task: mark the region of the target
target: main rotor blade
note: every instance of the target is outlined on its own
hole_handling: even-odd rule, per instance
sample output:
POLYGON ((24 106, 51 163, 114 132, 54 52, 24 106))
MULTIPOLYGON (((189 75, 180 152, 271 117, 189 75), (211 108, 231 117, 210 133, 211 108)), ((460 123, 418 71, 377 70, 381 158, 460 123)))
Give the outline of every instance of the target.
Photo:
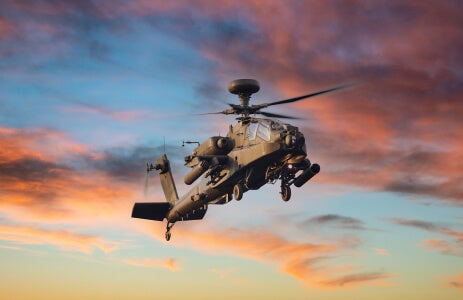
POLYGON ((226 114, 224 115, 234 114, 236 113, 234 109, 228 109, 223 111, 217 112, 204 113, 196 114, 193 115, 203 115, 220 114, 226 114))
POLYGON ((283 104, 290 103, 302 100, 308 98, 327 93, 347 88, 352 86, 356 84, 353 83, 349 83, 351 84, 347 84, 327 89, 316 92, 301 96, 293 98, 277 101, 268 103, 258 104, 254 106, 257 108, 264 108, 270 106, 283 104))
POLYGON ((304 119, 302 118, 295 117, 283 115, 273 113, 265 112, 256 112, 256 114, 261 114, 268 117, 280 118, 289 119, 304 119))
POLYGON ((197 116, 201 115, 205 115, 220 114, 225 114, 222 112, 209 112, 211 113, 206 113, 192 114, 197 116))

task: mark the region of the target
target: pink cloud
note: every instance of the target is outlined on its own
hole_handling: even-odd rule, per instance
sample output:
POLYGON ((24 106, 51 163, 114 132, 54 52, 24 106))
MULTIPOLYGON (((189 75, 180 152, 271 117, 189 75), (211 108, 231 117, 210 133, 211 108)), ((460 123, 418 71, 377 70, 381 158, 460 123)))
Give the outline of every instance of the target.
POLYGON ((129 110, 125 111, 111 110, 111 109, 99 106, 85 105, 75 105, 63 108, 64 111, 74 114, 95 114, 105 116, 118 121, 123 122, 127 122, 136 121, 136 120, 147 116, 150 113, 146 111, 129 110))
POLYGON ((463 257, 463 245, 459 245, 455 243, 451 242, 441 239, 428 239, 421 242, 421 246, 426 249, 443 253, 443 254, 459 256, 463 257))
POLYGON ((13 32, 11 24, 6 20, 2 18, 0 18, 0 40, 4 39, 5 38, 11 34, 13 32))
MULTIPOLYGON (((457 13, 459 4, 446 3, 437 9, 422 3, 404 3, 398 2, 357 4, 351 3, 336 4, 329 2, 303 2, 292 5, 276 1, 263 6, 260 1, 248 1, 245 6, 232 1, 212 2, 199 0, 193 8, 182 2, 172 4, 144 0, 131 2, 126 9, 131 13, 144 16, 156 13, 175 16, 187 15, 194 20, 204 18, 215 24, 210 37, 207 30, 189 41, 218 66, 215 73, 224 86, 232 73, 259 77, 264 86, 273 88, 272 92, 279 92, 281 97, 291 97, 346 82, 359 81, 365 83, 357 87, 288 106, 298 110, 298 115, 310 118, 314 122, 301 128, 307 136, 311 158, 321 161, 323 173, 317 178, 318 182, 349 184, 371 189, 427 196, 461 206, 463 190, 459 183, 463 149, 461 128, 461 120, 458 116, 463 113, 461 81, 457 66, 463 64, 463 57, 456 50, 460 44, 461 29, 457 13), (305 18, 300 18, 300 11, 305 11, 305 18), (268 17, 277 14, 278 19, 268 17)), ((179 18, 172 31, 181 36, 187 27, 179 18)), ((273 99, 260 100, 258 94, 251 100, 256 103, 269 101, 273 99)))
MULTIPOLYGON (((259 1, 250 1, 244 6, 228 1, 215 4, 208 1, 199 1, 193 10, 182 3, 164 5, 158 2, 138 1, 131 3, 131 11, 136 14, 162 13, 176 16, 189 12, 191 17, 206 18, 216 24, 212 36, 198 36, 191 42, 200 49, 207 58, 217 63, 216 75, 225 85, 231 74, 243 74, 254 76, 286 98, 345 82, 364 81, 365 85, 288 106, 297 109, 300 116, 306 116, 314 121, 312 127, 302 127, 308 138, 311 158, 322 161, 323 173, 316 179, 320 182, 349 184, 372 189, 427 196, 461 206, 463 190, 459 184, 463 149, 461 128, 461 120, 458 116, 463 113, 461 79, 457 67, 463 64, 461 53, 457 52, 461 30, 457 15, 459 4, 447 3, 436 9, 426 4, 393 2, 356 5, 352 3, 334 4, 330 2, 303 2, 296 5, 287 5, 283 2, 273 2, 263 7, 259 1), (229 11, 240 11, 240 18, 229 11), (299 18, 301 10, 305 12, 305 18, 299 18), (278 13, 278 19, 267 17, 278 13)), ((182 34, 183 25, 180 21, 175 30, 182 34)), ((252 98, 258 104, 259 94, 252 98)))
POLYGON ((440 252, 447 255, 463 256, 463 233, 442 225, 430 222, 418 220, 413 220, 401 219, 397 218, 395 219, 391 219, 391 223, 392 222, 399 225, 413 227, 432 232, 440 234, 448 238, 446 240, 439 238, 434 238, 425 240, 421 242, 421 246, 426 249, 440 252))

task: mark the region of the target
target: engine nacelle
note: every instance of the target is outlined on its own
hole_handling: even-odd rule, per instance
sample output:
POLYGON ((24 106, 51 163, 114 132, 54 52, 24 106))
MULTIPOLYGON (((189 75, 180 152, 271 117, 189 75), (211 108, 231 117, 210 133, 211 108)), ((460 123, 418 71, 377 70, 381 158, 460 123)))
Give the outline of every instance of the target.
POLYGON ((234 147, 234 142, 233 138, 216 136, 208 139, 197 147, 193 152, 193 155, 197 156, 208 155, 225 155, 229 153, 234 147))

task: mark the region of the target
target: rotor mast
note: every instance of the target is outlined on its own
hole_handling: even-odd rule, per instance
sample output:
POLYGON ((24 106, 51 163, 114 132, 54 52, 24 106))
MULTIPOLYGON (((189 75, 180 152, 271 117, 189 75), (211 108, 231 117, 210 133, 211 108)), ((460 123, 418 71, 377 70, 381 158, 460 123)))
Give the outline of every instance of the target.
POLYGON ((242 94, 238 94, 241 106, 244 108, 245 108, 249 107, 249 103, 251 96, 251 94, 250 94, 240 93, 242 94))

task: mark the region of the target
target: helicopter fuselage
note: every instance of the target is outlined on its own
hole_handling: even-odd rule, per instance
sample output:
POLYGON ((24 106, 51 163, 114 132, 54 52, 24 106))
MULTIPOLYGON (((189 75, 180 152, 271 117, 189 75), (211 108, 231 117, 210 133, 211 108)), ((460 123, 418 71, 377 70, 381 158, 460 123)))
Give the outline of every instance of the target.
POLYGON ((204 161, 207 162, 208 167, 198 184, 176 202, 166 217, 167 221, 171 223, 183 220, 188 220, 199 211, 205 211, 208 204, 225 204, 234 198, 240 200, 243 193, 249 190, 256 190, 267 183, 282 179, 282 186, 288 186, 293 183, 297 172, 302 171, 310 167, 310 163, 306 158, 306 151, 305 138, 298 128, 288 124, 284 124, 268 119, 257 119, 253 118, 239 123, 231 128, 226 136, 233 141, 234 146, 227 155, 214 155, 202 156, 193 150, 193 155, 186 158, 186 165, 194 168, 204 161), (207 171, 215 168, 214 172, 207 171))

